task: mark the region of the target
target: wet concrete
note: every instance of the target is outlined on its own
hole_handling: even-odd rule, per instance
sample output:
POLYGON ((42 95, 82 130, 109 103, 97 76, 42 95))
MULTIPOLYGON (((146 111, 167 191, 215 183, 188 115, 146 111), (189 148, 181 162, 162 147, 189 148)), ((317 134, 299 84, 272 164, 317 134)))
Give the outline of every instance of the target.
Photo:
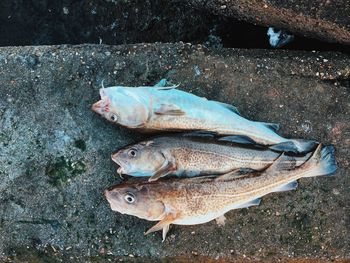
POLYGON ((197 260, 307 260, 350 259, 349 204, 350 86, 350 57, 340 53, 299 52, 227 49, 213 52, 200 46, 178 43, 174 44, 146 44, 119 46, 92 45, 0 48, 0 256, 3 261, 61 261, 147 260, 197 260), (143 232, 155 223, 112 212, 103 196, 103 189, 120 181, 110 157, 111 152, 124 145, 148 137, 109 123, 90 110, 91 104, 99 99, 98 90, 103 79, 106 86, 118 84, 132 86, 156 84, 162 77, 179 84, 181 89, 209 98, 233 104, 248 118, 268 122, 281 123, 281 132, 284 136, 315 139, 336 146, 339 169, 335 177, 302 178, 296 191, 277 193, 264 197, 261 206, 229 212, 227 224, 220 228, 214 222, 195 226, 172 226, 166 241, 162 244, 160 232, 144 237, 143 232))

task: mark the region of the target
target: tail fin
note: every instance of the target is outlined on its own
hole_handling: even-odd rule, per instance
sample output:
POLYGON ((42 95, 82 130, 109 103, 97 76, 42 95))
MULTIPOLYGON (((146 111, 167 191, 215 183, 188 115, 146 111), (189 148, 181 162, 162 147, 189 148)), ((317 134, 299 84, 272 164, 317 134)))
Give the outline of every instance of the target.
POLYGON ((337 169, 337 166, 335 156, 335 150, 333 146, 326 146, 322 148, 321 144, 320 144, 315 151, 313 155, 310 159, 306 164, 308 163, 314 168, 311 168, 309 173, 303 177, 310 177, 326 175, 330 176, 330 175, 334 174, 337 169))
POLYGON ((273 150, 281 152, 286 152, 299 154, 310 152, 315 149, 318 144, 319 143, 313 140, 298 139, 294 139, 277 144, 269 146, 270 149, 273 150))

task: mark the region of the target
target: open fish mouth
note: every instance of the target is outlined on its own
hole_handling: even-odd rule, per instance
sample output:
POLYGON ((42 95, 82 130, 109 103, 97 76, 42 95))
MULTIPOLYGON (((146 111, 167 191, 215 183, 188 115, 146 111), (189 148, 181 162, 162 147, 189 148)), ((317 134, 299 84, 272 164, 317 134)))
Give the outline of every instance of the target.
POLYGON ((109 98, 107 97, 102 97, 101 100, 98 101, 93 104, 91 108, 94 112, 101 114, 105 112, 109 112, 110 102, 109 98))
POLYGON ((121 176, 123 173, 124 175, 126 171, 125 167, 126 169, 127 166, 128 165, 117 158, 113 155, 111 157, 112 161, 116 163, 119 167, 118 166, 117 173, 121 176))
POLYGON ((91 109, 95 112, 99 114, 102 114, 103 112, 103 101, 101 100, 97 102, 92 105, 91 109))

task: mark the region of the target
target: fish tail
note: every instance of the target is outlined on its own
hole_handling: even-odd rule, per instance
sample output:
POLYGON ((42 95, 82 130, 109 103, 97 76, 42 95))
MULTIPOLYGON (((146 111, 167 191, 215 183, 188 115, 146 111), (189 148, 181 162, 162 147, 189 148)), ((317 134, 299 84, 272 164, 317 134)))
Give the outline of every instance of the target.
POLYGON ((268 147, 272 150, 282 152, 297 153, 295 154, 302 153, 306 153, 310 152, 315 149, 318 144, 319 143, 313 140, 297 139, 295 139, 291 140, 285 141, 268 147))
POLYGON ((337 169, 337 165, 335 157, 335 150, 334 146, 326 146, 322 148, 322 145, 320 144, 315 151, 310 159, 306 164, 308 164, 310 168, 308 170, 304 177, 310 177, 326 175, 330 176, 331 175, 335 173, 337 169))

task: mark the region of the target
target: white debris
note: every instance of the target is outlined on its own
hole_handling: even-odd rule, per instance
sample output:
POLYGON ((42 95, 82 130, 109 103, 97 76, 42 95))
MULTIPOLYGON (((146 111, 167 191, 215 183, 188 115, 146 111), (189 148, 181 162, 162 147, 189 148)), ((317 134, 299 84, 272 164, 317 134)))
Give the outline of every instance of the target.
POLYGON ((269 42, 272 47, 277 48, 281 47, 287 44, 293 40, 294 38, 294 36, 293 35, 281 30, 276 30, 272 27, 269 27, 267 33, 267 34, 269 37, 269 42))
POLYGON ((66 15, 70 14, 69 13, 69 9, 67 7, 63 7, 63 13, 66 15))

